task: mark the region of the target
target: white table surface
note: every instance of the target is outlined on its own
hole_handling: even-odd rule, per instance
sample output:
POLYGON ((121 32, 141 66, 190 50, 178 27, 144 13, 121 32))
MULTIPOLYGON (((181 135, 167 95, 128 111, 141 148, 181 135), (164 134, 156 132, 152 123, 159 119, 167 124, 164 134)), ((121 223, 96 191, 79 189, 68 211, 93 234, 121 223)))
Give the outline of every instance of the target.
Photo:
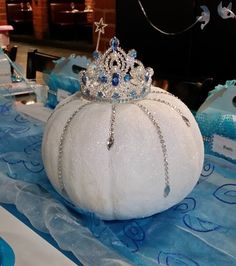
POLYGON ((18 103, 16 106, 16 110, 33 118, 38 119, 38 120, 46 123, 49 117, 53 110, 50 109, 46 107, 44 107, 42 103, 36 103, 31 105, 27 105, 18 103))
POLYGON ((27 226, 2 207, 0 205, 0 236, 10 245, 13 250, 15 254, 15 266, 74 266, 77 265, 73 262, 57 249, 33 231, 27 226))

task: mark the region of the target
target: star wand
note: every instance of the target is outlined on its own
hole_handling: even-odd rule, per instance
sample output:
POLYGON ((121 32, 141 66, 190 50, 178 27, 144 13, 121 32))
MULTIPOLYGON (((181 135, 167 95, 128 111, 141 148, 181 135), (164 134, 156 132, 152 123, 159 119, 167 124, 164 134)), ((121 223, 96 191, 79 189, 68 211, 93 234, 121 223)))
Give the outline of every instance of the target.
POLYGON ((103 18, 100 18, 99 22, 94 22, 94 23, 96 27, 95 32, 98 32, 97 44, 96 45, 96 51, 98 51, 98 49, 100 41, 101 33, 103 34, 105 33, 104 28, 108 26, 108 24, 105 24, 103 20, 103 18))

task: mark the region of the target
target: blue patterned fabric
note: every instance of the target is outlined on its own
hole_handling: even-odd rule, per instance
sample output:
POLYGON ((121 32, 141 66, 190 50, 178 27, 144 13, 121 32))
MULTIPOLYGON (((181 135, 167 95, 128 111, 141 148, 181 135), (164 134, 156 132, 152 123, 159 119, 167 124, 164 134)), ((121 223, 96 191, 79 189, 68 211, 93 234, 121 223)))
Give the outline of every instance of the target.
POLYGON ((10 245, 4 240, 0 237, 0 265, 3 266, 14 266, 15 262, 15 256, 13 251, 10 245))
POLYGON ((121 265, 150 266, 154 265, 177 266, 229 266, 236 265, 236 218, 235 214, 236 208, 236 179, 230 178, 236 175, 236 171, 231 167, 231 172, 221 167, 219 158, 212 156, 206 156, 204 167, 198 183, 192 192, 180 203, 166 211, 144 219, 105 222, 91 213, 79 213, 68 203, 59 196, 52 187, 47 178, 43 165, 41 155, 41 144, 44 125, 39 122, 25 117, 15 111, 11 101, 4 99, 0 99, 0 203, 15 204, 16 208, 27 217, 35 228, 52 236, 62 249, 71 251, 83 265, 121 265))

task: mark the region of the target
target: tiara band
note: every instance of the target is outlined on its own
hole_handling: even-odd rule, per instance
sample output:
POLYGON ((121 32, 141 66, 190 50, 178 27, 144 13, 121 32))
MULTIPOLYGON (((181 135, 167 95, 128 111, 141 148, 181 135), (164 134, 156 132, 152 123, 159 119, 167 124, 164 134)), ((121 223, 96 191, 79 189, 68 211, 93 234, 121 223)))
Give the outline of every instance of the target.
POLYGON ((81 92, 85 98, 97 101, 116 102, 126 102, 140 99, 145 97, 150 90, 152 81, 153 69, 149 67, 145 68, 141 62, 136 59, 138 53, 133 49, 126 54, 124 50, 119 47, 119 40, 115 37, 110 40, 110 46, 103 55, 99 51, 95 51, 93 54, 94 61, 90 64, 86 70, 80 72, 80 76, 81 92))

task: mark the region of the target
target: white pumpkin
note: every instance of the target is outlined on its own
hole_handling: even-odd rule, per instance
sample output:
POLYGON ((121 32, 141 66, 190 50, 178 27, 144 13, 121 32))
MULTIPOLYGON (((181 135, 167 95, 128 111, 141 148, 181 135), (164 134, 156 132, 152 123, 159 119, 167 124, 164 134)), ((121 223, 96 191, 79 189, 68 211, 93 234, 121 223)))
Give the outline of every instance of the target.
MULTIPOLYGON (((153 123, 140 107, 132 103, 120 104, 116 105, 116 116, 114 130, 114 144, 108 151, 107 142, 109 135, 112 103, 92 102, 84 106, 74 117, 67 130, 65 137, 63 149, 62 167, 63 185, 66 192, 71 201, 80 208, 94 212, 103 219, 125 219, 149 216, 167 209, 180 201, 189 194, 197 182, 201 172, 203 161, 203 141, 197 123, 188 108, 178 99, 168 94, 159 88, 153 88, 156 93, 151 93, 137 103, 143 105, 150 111, 160 127, 166 145, 170 192, 168 196, 164 197, 165 183, 165 170, 161 145, 157 130, 153 123), (184 120, 177 109, 189 120, 189 127, 184 120), (159 102, 147 99, 159 99, 159 102), (170 102, 171 106, 164 103, 170 102)), ((68 102, 57 109, 49 120, 46 126, 43 141, 43 159, 46 171, 51 182, 58 192, 61 193, 60 182, 58 178, 58 161, 60 141, 63 131, 68 120, 75 111, 88 102, 78 94, 67 100, 68 102)))
POLYGON ((49 119, 46 126, 43 139, 42 153, 45 169, 52 184, 56 190, 68 199, 76 206, 81 209, 96 213, 101 218, 106 220, 139 218, 148 216, 165 210, 176 204, 189 194, 199 179, 202 168, 204 155, 202 138, 197 124, 190 110, 177 98, 159 88, 151 87, 151 78, 153 71, 149 68, 145 69, 141 62, 136 59, 136 50, 131 50, 127 55, 119 46, 119 41, 115 37, 110 42, 111 46, 103 55, 95 52, 95 60, 86 71, 82 71, 80 76, 81 92, 67 99, 61 103, 49 119))

